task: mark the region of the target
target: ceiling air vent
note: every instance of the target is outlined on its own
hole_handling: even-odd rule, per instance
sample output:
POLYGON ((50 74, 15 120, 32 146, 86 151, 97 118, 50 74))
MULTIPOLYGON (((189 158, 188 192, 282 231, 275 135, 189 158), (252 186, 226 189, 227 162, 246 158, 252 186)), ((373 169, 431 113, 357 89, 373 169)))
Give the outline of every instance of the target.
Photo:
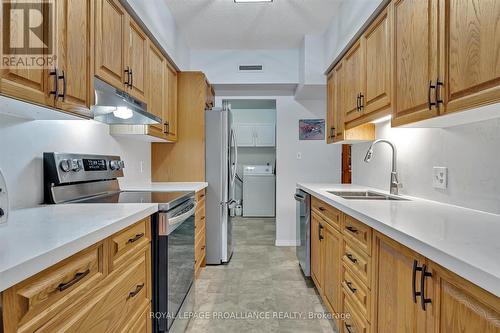
POLYGON ((239 65, 239 71, 248 72, 262 72, 263 70, 263 65, 239 65))

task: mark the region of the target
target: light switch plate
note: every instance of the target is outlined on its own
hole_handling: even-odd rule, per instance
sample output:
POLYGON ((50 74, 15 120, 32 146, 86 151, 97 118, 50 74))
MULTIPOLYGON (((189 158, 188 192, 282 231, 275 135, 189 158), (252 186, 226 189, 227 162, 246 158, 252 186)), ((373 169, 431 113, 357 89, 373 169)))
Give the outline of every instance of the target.
POLYGON ((448 171, 447 167, 434 167, 433 170, 433 187, 439 189, 445 189, 447 188, 448 176, 448 171))
POLYGON ((301 152, 297 152, 296 158, 298 159, 296 160, 301 160, 302 158, 302 153, 301 152))

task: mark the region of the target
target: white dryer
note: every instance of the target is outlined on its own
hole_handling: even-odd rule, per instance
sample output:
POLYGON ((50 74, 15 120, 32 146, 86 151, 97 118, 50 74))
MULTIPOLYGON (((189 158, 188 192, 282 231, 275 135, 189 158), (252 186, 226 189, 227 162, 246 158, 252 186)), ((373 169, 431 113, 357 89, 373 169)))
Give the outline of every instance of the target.
POLYGON ((243 168, 243 216, 248 217, 275 217, 275 195, 276 191, 275 178, 273 167, 268 165, 245 165, 243 168))

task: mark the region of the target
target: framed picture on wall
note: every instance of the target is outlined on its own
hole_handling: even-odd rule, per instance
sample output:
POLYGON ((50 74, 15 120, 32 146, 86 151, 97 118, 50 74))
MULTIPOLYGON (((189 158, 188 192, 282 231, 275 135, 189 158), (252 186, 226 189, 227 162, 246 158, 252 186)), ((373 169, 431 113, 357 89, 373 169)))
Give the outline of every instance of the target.
POLYGON ((299 122, 299 140, 325 140, 325 119, 300 119, 299 122))

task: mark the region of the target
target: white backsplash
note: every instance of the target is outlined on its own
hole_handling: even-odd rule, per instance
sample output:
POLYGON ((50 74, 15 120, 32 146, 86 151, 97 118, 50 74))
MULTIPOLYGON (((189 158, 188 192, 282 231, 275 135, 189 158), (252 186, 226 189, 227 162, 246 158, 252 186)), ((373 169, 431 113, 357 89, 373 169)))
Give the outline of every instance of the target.
MULTIPOLYGON (((390 140, 398 147, 398 171, 403 187, 400 193, 494 213, 500 213, 500 160, 498 156, 500 149, 500 118, 466 125, 443 129, 397 128, 390 128, 390 121, 378 124, 376 128, 376 137, 390 140), (436 189, 432 187, 433 166, 448 167, 448 189, 436 189)), ((352 156, 353 183, 389 190, 391 163, 390 147, 382 144, 376 146, 374 156, 371 162, 367 164, 363 160, 370 143, 352 145, 352 156)))
POLYGON ((120 155, 125 162, 124 182, 149 182, 151 173, 151 154, 150 143, 123 138, 116 138, 109 135, 109 129, 107 125, 90 120, 41 120, 33 121, 0 115, 0 166, 7 181, 11 208, 14 209, 34 206, 43 202, 43 165, 42 160, 43 152, 63 152, 109 154, 120 155))

